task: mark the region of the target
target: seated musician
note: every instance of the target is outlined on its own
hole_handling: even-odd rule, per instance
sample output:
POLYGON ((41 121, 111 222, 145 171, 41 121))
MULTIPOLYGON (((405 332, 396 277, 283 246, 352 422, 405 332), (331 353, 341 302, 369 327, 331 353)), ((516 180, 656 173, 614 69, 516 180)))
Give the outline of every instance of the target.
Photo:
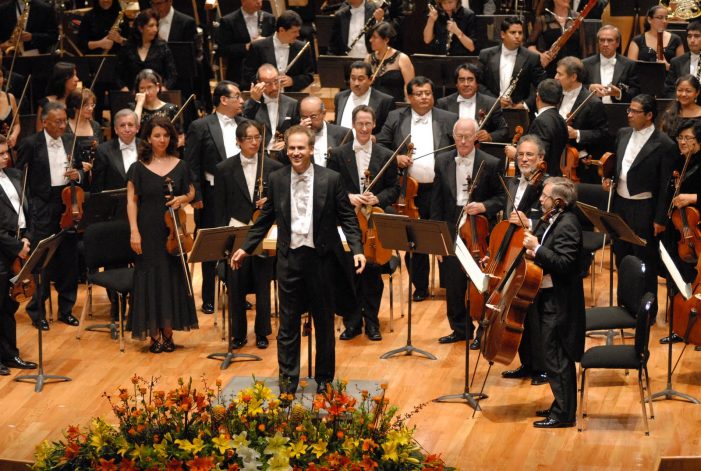
MULTIPOLYGON (((215 194, 216 224, 220 226, 249 224, 256 210, 262 208, 267 198, 260 194, 259 178, 266 182, 270 173, 283 165, 267 157, 262 166, 260 160, 260 151, 262 136, 262 126, 252 121, 245 121, 237 126, 236 139, 241 152, 217 165, 217 172, 215 176, 215 194)), ((231 348, 236 349, 243 347, 247 341, 246 292, 256 292, 256 313, 254 327, 257 348, 266 349, 269 343, 267 338, 272 332, 271 323, 270 284, 273 274, 274 257, 263 254, 245 259, 240 269, 228 274, 227 282, 231 312, 231 348)))
POLYGON ((372 87, 372 69, 369 63, 361 61, 351 63, 349 79, 350 88, 334 95, 335 124, 348 128, 352 127, 352 112, 358 105, 366 105, 371 107, 376 115, 376 126, 372 134, 380 133, 390 111, 396 107, 393 97, 372 87))
POLYGON ((589 91, 593 91, 606 104, 614 102, 628 102, 640 92, 638 78, 635 68, 635 62, 617 52, 621 37, 618 28, 612 25, 605 25, 597 31, 597 39, 599 52, 583 60, 588 87, 589 91))
POLYGON ((544 418, 533 423, 535 428, 561 428, 574 426, 576 421, 577 399, 577 381, 575 362, 579 361, 584 351, 585 329, 585 308, 581 268, 583 264, 582 230, 574 210, 577 198, 576 187, 571 180, 560 177, 551 177, 546 180, 540 198, 543 211, 560 210, 549 221, 549 225, 541 225, 541 230, 537 234, 526 233, 523 244, 538 266, 543 269, 543 276, 538 294, 534 302, 539 316, 543 355, 548 379, 554 399, 550 407, 544 410, 536 411, 536 415, 544 418))
POLYGON ((79 38, 81 50, 86 54, 116 53, 125 42, 128 35, 129 27, 128 20, 122 17, 122 21, 116 23, 121 9, 119 1, 115 0, 100 0, 81 18, 78 38, 79 38))
MULTIPOLYGON (((26 20, 26 26, 19 36, 19 50, 26 54, 31 52, 43 54, 49 53, 58 39, 58 29, 53 7, 43 0, 28 0, 29 10, 26 20)), ((14 48, 18 44, 11 44, 10 40, 17 25, 18 19, 25 13, 25 0, 9 0, 0 5, 0 18, 4 18, 0 25, 0 47, 4 52, 10 47, 14 48)))
MULTIPOLYGON (((327 168, 339 172, 350 201, 358 213, 362 212, 365 218, 369 217, 367 208, 377 207, 386 211, 397 200, 400 191, 398 183, 396 161, 390 165, 371 190, 365 190, 367 182, 365 172, 369 171, 369 177, 372 181, 392 155, 391 151, 378 144, 372 144, 372 131, 375 127, 374 112, 369 106, 361 105, 353 110, 353 128, 355 132, 355 138, 342 146, 332 149, 329 158, 327 168)), ((345 331, 340 335, 340 340, 349 340, 360 334, 364 325, 365 333, 370 340, 377 341, 382 339, 378 316, 384 285, 381 276, 381 265, 375 260, 368 259, 365 270, 361 273, 355 276, 358 305, 356 311, 350 315, 344 317, 345 331)))
POLYGON ((699 60, 701 52, 701 21, 691 21, 687 27, 687 37, 688 51, 681 55, 673 58, 670 63, 670 66, 665 78, 665 97, 670 98, 675 98, 676 83, 679 78, 685 75, 690 74, 696 77, 697 79, 701 77, 701 61, 699 60))
POLYGON ((364 0, 347 0, 346 4, 334 14, 334 21, 331 40, 329 44, 329 52, 334 55, 354 57, 362 60, 367 55, 371 49, 370 45, 371 27, 383 21, 385 13, 381 7, 377 7, 373 2, 364 0))
POLYGON ((701 105, 698 104, 698 99, 701 92, 701 84, 696 76, 689 74, 679 76, 675 84, 675 101, 667 107, 660 120, 660 130, 672 138, 676 137, 678 131, 678 127, 681 122, 688 119, 697 121, 701 119, 701 105))
MULTIPOLYGON (((432 220, 446 221, 451 229, 461 224, 460 216, 486 216, 489 220, 490 226, 494 224, 497 213, 503 209, 505 200, 504 191, 499 181, 501 165, 499 159, 475 148, 477 122, 470 118, 458 119, 453 128, 453 137, 455 141, 455 150, 438 154, 435 161, 435 173, 430 215, 432 220), (468 200, 469 184, 476 185, 472 193, 472 197, 468 200)), ((468 288, 468 279, 456 256, 438 257, 442 267, 441 276, 445 279, 447 315, 452 332, 439 338, 440 343, 453 343, 473 337, 474 329, 472 321, 468 322, 468 309, 465 295, 468 288)), ((470 348, 479 350, 480 342, 480 330, 470 348)), ((477 234, 477 238, 486 239, 488 234, 477 234)), ((478 254, 480 259, 487 254, 478 254)), ((466 242, 471 252, 473 248, 466 242)))
MULTIPOLYGON (((436 102, 436 107, 458 114, 463 119, 473 119, 478 122, 478 127, 487 116, 495 103, 496 99, 479 91, 481 76, 481 71, 478 66, 469 63, 459 65, 455 72, 455 79, 457 92, 440 99, 436 102)), ((497 104, 489 118, 476 135, 476 141, 481 142, 505 142, 508 138, 508 125, 503 116, 501 107, 497 104)))
MULTIPOLYGON (((559 106, 559 114, 567 121, 568 144, 577 150, 578 158, 582 159, 590 155, 599 156, 605 151, 603 145, 608 134, 608 123, 604 107, 599 97, 593 96, 582 86, 582 79, 584 72, 584 67, 581 60, 575 57, 568 56, 560 60, 557 65, 555 78, 561 85, 563 89, 563 98, 559 106), (575 115, 570 118, 571 113, 575 115)), ((578 178, 584 181, 597 184, 600 180, 593 165, 588 172, 583 164, 578 164, 577 173, 578 178)))
POLYGON ((633 60, 637 60, 649 62, 659 62, 658 55, 658 48, 662 48, 662 61, 665 65, 669 71, 671 59, 683 55, 684 51, 684 47, 681 38, 677 35, 666 30, 669 22, 668 18, 669 14, 668 8, 661 4, 656 4, 649 8, 645 19, 644 32, 632 38, 628 50, 628 57, 633 60), (658 46, 658 37, 662 36, 662 44, 658 46))
POLYGON ((463 8, 459 0, 437 0, 438 8, 434 8, 429 2, 428 6, 429 10, 428 18, 423 33, 424 44, 429 45, 433 54, 457 56, 475 55, 476 51, 474 23, 476 14, 468 8, 463 8))

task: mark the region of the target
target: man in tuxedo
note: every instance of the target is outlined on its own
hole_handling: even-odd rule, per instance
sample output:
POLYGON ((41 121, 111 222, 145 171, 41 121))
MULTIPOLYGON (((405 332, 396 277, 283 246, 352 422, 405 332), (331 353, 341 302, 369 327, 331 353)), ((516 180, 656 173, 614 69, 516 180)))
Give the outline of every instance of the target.
MULTIPOLYGON (((299 106, 301 119, 300 124, 309 128, 315 133, 315 140, 313 158, 314 164, 326 167, 327 163, 329 149, 337 147, 343 142, 349 142, 352 138, 351 129, 325 122, 326 112, 325 105, 320 98, 313 96, 308 96, 301 100, 299 106)), ((285 164, 289 164, 289 160, 285 152, 281 152, 281 162, 285 164)))
MULTIPOLYGON (((500 160, 475 148, 477 124, 473 118, 461 118, 456 123, 453 130, 453 136, 456 145, 455 150, 439 154, 436 158, 433 194, 431 205, 430 219, 444 221, 453 229, 461 224, 460 217, 481 216, 488 218, 491 227, 495 222, 497 213, 504 208, 505 194, 498 177, 501 172, 500 160), (469 201, 468 196, 470 182, 476 186, 469 201)), ((468 279, 456 256, 438 257, 441 263, 446 293, 447 316, 452 332, 439 338, 440 343, 452 343, 472 338, 474 331, 472 322, 467 323, 468 309, 466 298, 468 279)), ((475 346, 479 349, 479 334, 475 346)), ((478 234, 486 239, 489 234, 478 234)))
POLYGON ((355 41, 359 36, 368 22, 372 26, 384 20, 384 12, 383 8, 377 8, 372 2, 365 0, 347 0, 346 4, 334 14, 333 34, 329 46, 329 52, 333 55, 354 57, 362 60, 372 51, 370 44, 371 28, 367 28, 362 38, 355 41))
MULTIPOLYGON (((664 231, 667 220, 666 212, 669 204, 669 196, 667 190, 675 158, 679 152, 676 145, 667 135, 656 129, 654 123, 658 111, 656 100, 650 95, 642 94, 633 98, 628 109, 628 122, 630 127, 619 129, 616 139, 615 168, 613 179, 616 185, 613 203, 613 211, 621 216, 636 234, 647 242, 643 247, 619 240, 614 241, 614 251, 617 265, 627 255, 635 255, 645 263, 645 291, 657 295, 658 258, 656 236, 664 231)), ((612 179, 605 179, 603 183, 604 189, 608 191, 612 183, 612 179)), ((653 305, 652 319, 657 312, 656 301, 653 305)))
POLYGON ((99 192, 125 188, 127 180, 126 175, 131 165, 137 161, 138 144, 140 140, 136 137, 139 130, 139 122, 138 117, 134 111, 127 108, 117 112, 114 117, 114 127, 117 138, 104 142, 98 146, 94 166, 92 170, 91 192, 99 192))
MULTIPOLYGON (((583 87, 581 78, 584 72, 584 67, 580 59, 570 56, 562 59, 557 63, 555 79, 561 84, 563 91, 563 97, 558 110, 563 119, 567 121, 568 145, 577 149, 579 160, 589 156, 600 156, 603 152, 605 140, 608 135, 608 123, 604 105, 598 97, 589 97, 590 93, 583 87), (577 110, 577 113, 570 122, 568 117, 577 110)), ((577 175, 580 180, 590 183, 598 183, 599 178, 593 165, 587 173, 584 165, 578 165, 577 175)))
MULTIPOLYGON (((193 176, 193 184, 196 191, 195 204, 195 220, 198 228, 216 227, 214 179, 217 164, 240 152, 236 139, 236 130, 238 125, 246 119, 242 117, 243 101, 239 88, 234 82, 222 81, 216 85, 213 94, 213 102, 215 106, 215 112, 191 123, 186 136, 184 155, 193 176)), ((215 262, 203 262, 202 267, 202 311, 208 315, 214 312, 215 262)))
MULTIPOLYGON (((34 51, 43 54, 50 53, 58 38, 58 29, 53 8, 42 0, 29 0, 29 13, 25 30, 20 34, 20 41, 25 52, 34 51)), ((0 18, 4 19, 0 24, 0 47, 4 51, 9 47, 15 47, 9 40, 25 7, 24 0, 10 0, 0 6, 0 18)))
POLYGON ((291 165, 272 173, 269 178, 269 193, 261 214, 249 232, 244 245, 231 256, 231 268, 241 268, 244 259, 260 244, 273 223, 277 223, 277 273, 280 305, 280 324, 278 334, 278 358, 281 392, 287 401, 295 394, 299 380, 301 314, 310 311, 316 331, 315 379, 317 383, 317 392, 323 392, 335 375, 334 298, 352 291, 341 275, 346 259, 337 227, 340 223, 353 256, 356 272, 361 274, 366 264, 356 216, 350 203, 339 174, 323 167, 311 164, 315 136, 311 129, 297 125, 286 131, 286 146, 291 165))
MULTIPOLYGON (((253 217, 254 212, 262 207, 266 200, 266 195, 260 194, 259 179, 267 183, 269 174, 283 165, 266 157, 263 165, 259 165, 259 153, 262 137, 262 128, 260 124, 252 121, 245 121, 236 128, 236 139, 241 152, 217 165, 215 180, 216 221, 218 226, 236 225, 240 226, 249 224, 253 217)), ((256 312, 254 328, 257 348, 266 349, 269 343, 267 337, 272 333, 271 324, 270 283, 273 276, 273 257, 262 254, 245 259, 241 268, 227 274, 227 282, 231 315, 231 348, 237 349, 243 347, 247 341, 246 294, 252 291, 256 294, 256 312)))
POLYGON ((597 33, 599 53, 591 56, 583 60, 588 87, 589 91, 594 91, 604 104, 615 102, 628 102, 639 93, 639 85, 638 78, 635 68, 635 62, 616 52, 620 44, 620 32, 614 25, 604 25, 597 33))
POLYGON ((262 11, 262 0, 241 0, 241 8, 226 15, 221 18, 217 36, 218 54, 227 59, 226 78, 242 84, 242 67, 244 59, 254 40, 264 37, 270 37, 275 31, 275 18, 272 14, 262 11))
MULTIPOLYGON (((479 91, 481 72, 477 65, 470 63, 460 64, 455 71, 455 79, 457 92, 440 99, 436 102, 436 107, 446 110, 459 115, 461 119, 472 119, 479 122, 486 118, 495 103, 496 99, 479 91)), ((498 103, 488 120, 476 134, 476 141, 481 142, 508 142, 508 125, 502 114, 501 108, 498 103)))
POLYGON ((665 79, 665 96, 668 98, 676 98, 676 83, 679 78, 685 75, 690 74, 701 80, 701 62, 699 59, 701 52, 701 21, 691 21, 687 27, 687 37, 688 51, 682 55, 674 58, 670 61, 670 66, 665 79))
MULTIPOLYGON (((422 158, 415 161, 408 153, 406 146, 397 157, 398 166, 418 181, 419 187, 415 202, 422 219, 430 219, 435 158, 434 151, 453 144, 452 135, 452 127, 458 118, 456 114, 434 107, 433 82, 424 76, 417 76, 408 83, 407 90, 410 107, 395 110, 390 113, 381 131, 377 136, 377 143, 393 151, 398 148, 408 134, 411 134, 411 141, 415 146, 414 155, 422 158)), ((413 265, 412 281, 414 285, 413 301, 418 302, 425 300, 428 295, 428 285, 429 265, 428 256, 424 254, 416 254, 412 257, 413 265)))
POLYGON ((374 110, 376 126, 372 134, 380 133, 390 111, 396 107, 393 97, 373 88, 371 79, 372 71, 370 65, 362 60, 351 63, 349 79, 350 88, 334 95, 335 124, 348 128, 352 128, 352 112, 357 106, 364 105, 369 106, 374 110))
MULTIPOLYGON (((71 180, 79 183, 83 178, 82 167, 79 162, 73 162, 69 169, 67 156, 70 152, 71 142, 64 134, 67 121, 65 106, 59 102, 48 102, 42 111, 43 130, 24 139, 21 143, 18 154, 18 168, 27 170, 27 183, 30 225, 34 237, 33 244, 61 231, 60 221, 64 208, 61 198, 62 190, 66 188, 71 180)), ((44 303, 49 296, 52 281, 58 293, 59 320, 71 326, 77 326, 79 321, 71 314, 76 300, 79 273, 77 251, 78 234, 74 231, 69 231, 64 234, 63 239, 48 267, 47 273, 42 278, 42 292, 36 292, 25 309, 36 327, 48 330, 49 326, 45 319, 44 303)))
POLYGON ((257 82, 251 87, 250 96, 244 104, 243 114, 246 118, 251 119, 263 124, 265 128, 264 136, 265 140, 263 144, 268 150, 279 151, 285 146, 280 137, 288 128, 299 122, 299 113, 297 101, 281 93, 281 83, 282 77, 274 66, 270 64, 264 64, 259 67, 255 78, 257 82))
MULTIPOLYGON (((349 200, 358 214, 362 213, 365 218, 369 217, 368 211, 374 206, 389 212, 393 203, 397 200, 400 190, 398 183, 396 162, 392 163, 371 190, 365 191, 366 183, 365 172, 368 171, 371 181, 377 176, 380 170, 392 156, 392 152, 380 145, 372 143, 372 131, 375 126, 373 109, 368 106, 360 105, 353 112, 353 127, 356 137, 343 145, 332 150, 327 167, 340 173, 349 200)), ((364 323, 366 336, 374 342, 382 339, 378 315, 384 286, 381 276, 381 266, 375 261, 369 260, 364 271, 355 277, 358 306, 353 315, 344 317, 345 331, 340 335, 340 340, 349 340, 360 334, 364 323)))
POLYGON ((532 108, 533 103, 525 103, 531 92, 531 86, 535 88, 546 77, 545 70, 541 67, 539 55, 522 46, 524 31, 523 21, 517 17, 508 17, 501 22, 501 33, 502 44, 482 50, 479 56, 479 61, 483 71, 483 83, 487 91, 495 97, 500 97, 507 89, 513 80, 518 76, 518 80, 510 97, 502 97, 500 103, 501 107, 532 108))
POLYGON ((242 86, 245 91, 253 81, 260 66, 264 64, 272 64, 280 74, 280 85, 290 91, 300 91, 307 87, 313 80, 313 73, 312 56, 313 46, 307 49, 291 67, 289 67, 306 44, 296 39, 299 35, 302 21, 298 14, 287 9, 277 19, 273 36, 252 42, 243 65, 243 81, 242 86))
POLYGON ((543 211, 558 210, 547 225, 536 234, 526 233, 523 244, 536 263, 543 271, 543 277, 538 294, 534 302, 539 316, 545 365, 554 400, 548 409, 536 411, 536 415, 544 418, 533 423, 535 428, 561 428, 574 426, 576 421, 577 397, 576 363, 584 353, 585 327, 585 307, 581 271, 585 259, 582 243, 582 230, 574 209, 578 197, 573 181, 560 177, 551 177, 546 180, 540 199, 543 211))
POLYGON ((0 375, 10 375, 9 368, 28 369, 33 369, 37 367, 36 363, 23 360, 19 355, 16 339, 16 327, 15 314, 20 304, 9 297, 10 286, 11 268, 15 258, 27 259, 30 247, 27 222, 28 208, 26 200, 22 198, 22 174, 19 170, 6 167, 10 162, 9 148, 5 136, 0 136, 0 292, 0 375))

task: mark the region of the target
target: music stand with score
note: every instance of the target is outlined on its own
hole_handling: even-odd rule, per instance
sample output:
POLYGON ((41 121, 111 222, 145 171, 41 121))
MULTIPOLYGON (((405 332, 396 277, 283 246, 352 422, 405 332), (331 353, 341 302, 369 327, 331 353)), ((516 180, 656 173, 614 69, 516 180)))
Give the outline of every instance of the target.
MULTIPOLYGON (((228 272, 228 258, 239 248, 243 245, 250 227, 246 226, 239 227, 226 226, 214 228, 205 228, 198 231, 189 259, 190 263, 217 261, 225 261, 225 279, 228 272)), ((251 361, 259 361, 263 359, 257 355, 242 353, 233 353, 231 332, 228 333, 227 340, 228 351, 224 352, 212 353, 206 357, 210 359, 223 359, 219 369, 224 370, 234 361, 238 358, 251 361)), ((227 303, 228 315, 226 319, 231 330, 232 320, 232 313, 231 306, 227 303)), ((226 332, 226 324, 222 327, 226 332)))
MULTIPOLYGON (((65 232, 63 231, 40 241, 39 243, 25 263, 21 271, 14 277, 10 280, 13 285, 31 275, 35 276, 36 283, 35 292, 39 297, 42 292, 43 275, 42 275, 52 258, 57 248, 62 241, 65 232)), ((41 392, 44 384, 47 380, 53 380, 60 382, 71 381, 71 378, 65 376, 45 374, 43 364, 43 330, 37 320, 38 342, 38 374, 16 376, 15 381, 22 382, 35 382, 35 392, 41 392)), ((44 315, 45 309, 42 309, 40 315, 44 315)))
MULTIPOLYGON (((373 214, 373 219, 379 239, 385 249, 406 251, 408 255, 408 264, 411 269, 414 253, 419 253, 445 256, 454 254, 453 242, 446 222, 414 219, 402 215, 380 214, 373 214)), ((412 325, 412 297, 409 295, 408 308, 408 320, 407 341, 405 346, 390 351, 382 355, 380 359, 387 359, 402 353, 409 355, 415 352, 433 360, 438 359, 433 354, 413 346, 411 341, 412 325)), ((409 292, 410 294, 413 278, 413 270, 409 269, 409 292)))

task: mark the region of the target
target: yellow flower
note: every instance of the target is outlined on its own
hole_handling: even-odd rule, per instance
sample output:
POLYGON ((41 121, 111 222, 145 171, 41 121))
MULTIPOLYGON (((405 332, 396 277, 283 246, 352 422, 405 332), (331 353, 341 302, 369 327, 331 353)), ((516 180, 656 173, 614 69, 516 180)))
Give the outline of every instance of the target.
POLYGON ((289 437, 283 437, 279 430, 273 437, 267 438, 268 444, 264 450, 264 454, 274 455, 280 453, 285 450, 285 446, 289 441, 289 437))
POLYGON ((131 453, 131 457, 135 459, 143 459, 147 457, 148 455, 149 450, 147 445, 136 445, 132 451, 131 453))
POLYGON ((398 446, 396 441, 389 441, 382 444, 382 446, 384 453, 381 460, 386 460, 391 461, 398 462, 399 458, 398 450, 397 446, 398 446))
POLYGON ((222 435, 218 437, 216 437, 211 440, 214 445, 219 451, 219 453, 224 454, 228 450, 234 448, 234 441, 225 437, 227 436, 222 435))
POLYGON ((256 382, 254 389, 256 397, 267 402, 275 397, 271 389, 266 386, 263 382, 256 382))
POLYGON ((154 444, 153 446, 154 450, 159 458, 163 460, 165 460, 168 456, 168 442, 164 441, 160 442, 162 443, 154 444))
POLYGON ((324 440, 319 440, 319 441, 311 446, 312 452, 318 458, 319 458, 326 453, 327 449, 327 442, 323 441, 324 440))
POLYGON ((268 470, 273 471, 291 471, 292 469, 289 463, 289 457, 281 454, 277 454, 271 458, 268 464, 268 470))
POLYGON ((343 442, 342 449, 347 453, 345 454, 350 455, 357 447, 358 449, 359 443, 360 443, 358 439, 346 438, 347 439, 343 442))
POLYGON ((262 404, 263 406, 263 400, 256 398, 257 399, 252 399, 248 405, 248 411, 251 416, 255 416, 263 413, 262 404))
POLYGON ((290 444, 288 451, 291 458, 298 458, 306 452, 308 447, 301 441, 294 443, 290 444))
POLYGON ((232 440, 233 442, 233 448, 236 449, 243 447, 247 447, 250 443, 251 442, 247 440, 247 431, 243 431, 237 435, 234 436, 232 440))
POLYGON ((205 444, 199 437, 190 442, 189 440, 180 440, 182 439, 175 440, 175 444, 179 445, 179 448, 185 451, 194 455, 200 452, 204 448, 205 444))

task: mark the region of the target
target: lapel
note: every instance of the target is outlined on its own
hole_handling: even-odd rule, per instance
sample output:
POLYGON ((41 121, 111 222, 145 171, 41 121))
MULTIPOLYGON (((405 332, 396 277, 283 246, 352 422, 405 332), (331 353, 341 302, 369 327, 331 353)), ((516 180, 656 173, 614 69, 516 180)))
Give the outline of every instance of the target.
POLYGON ((399 128, 399 136, 396 136, 395 141, 398 143, 402 141, 407 135, 411 133, 411 123, 412 115, 411 108, 407 106, 402 112, 399 128))
POLYGON ((111 147, 110 151, 108 155, 109 160, 112 165, 119 173, 123 178, 126 178, 126 169, 124 168, 124 164, 120 148, 119 138, 115 138, 109 147, 111 147))
POLYGON ((519 47, 515 62, 514 67, 512 74, 512 80, 516 78, 519 72, 525 63, 527 51, 523 46, 519 47))
POLYGON ((546 232, 542 238, 541 243, 543 245, 549 246, 550 245, 545 243, 553 239, 550 236, 554 233, 556 229, 556 225, 562 220, 563 213, 561 213, 556 216, 554 220, 551 221, 550 225, 545 228, 546 232))
MULTIPOLYGON (((239 34, 244 38, 246 42, 251 42, 251 40, 245 21, 242 10, 237 10, 235 13, 236 17, 235 18, 235 23, 239 31, 239 34)), ((260 11, 258 13, 260 16, 260 11)))
POLYGON ((284 98, 287 98, 282 94, 280 94, 278 100, 278 117, 277 128, 282 129, 281 125, 285 122, 285 118, 288 117, 288 110, 291 110, 292 103, 284 98))
POLYGON ((260 63, 269 63, 273 65, 277 68, 277 65, 273 40, 273 36, 272 35, 262 41, 261 50, 263 57, 263 61, 260 63))
POLYGON ((620 175, 622 167, 622 164, 625 153, 626 148, 631 138, 633 130, 630 128, 625 131, 625 135, 621 139, 618 145, 617 152, 617 156, 618 156, 616 164, 617 164, 617 169, 616 174, 620 175))
POLYGON ((223 133, 219 121, 219 119, 215 112, 209 115, 208 128, 219 154, 219 161, 224 161, 228 157, 230 157, 226 155, 226 150, 224 142, 223 133))
MULTIPOLYGON (((612 78, 612 83, 617 84, 620 82, 623 71, 625 67, 624 61, 622 60, 623 56, 616 54, 616 61, 612 78)), ((600 55, 597 55, 597 61, 596 74, 598 75, 598 79, 595 83, 601 83, 600 66, 601 62, 600 55)), ((607 83, 603 85, 608 85, 607 83)))
POLYGON ((641 149, 631 165, 629 171, 636 167, 649 156, 653 154, 655 149, 659 146, 658 134, 659 130, 655 129, 649 139, 641 149))
POLYGON ((435 106, 432 111, 432 119, 433 141, 434 149, 440 148, 443 141, 441 139, 443 131, 442 126, 442 122, 437 118, 436 114, 436 110, 435 106))
POLYGON ((582 86, 581 90, 576 98, 571 110, 571 112, 575 111, 587 97, 589 94, 584 86, 582 86))
POLYGON ((456 171, 456 167, 455 156, 457 156, 457 152, 454 152, 452 157, 446 161, 447 165, 445 174, 448 180, 447 183, 450 193, 452 205, 450 206, 455 206, 457 201, 457 192, 456 171))
POLYGON ((681 63, 681 68, 679 76, 685 75, 689 73, 690 69, 690 65, 691 61, 690 52, 686 52, 683 57, 684 57, 683 61, 681 63))
MULTIPOLYGON (((349 148, 350 152, 343 152, 344 158, 346 164, 346 168, 349 174, 349 178, 353 185, 353 190, 355 190, 355 193, 360 193, 360 188, 359 184, 357 162, 356 163, 355 153, 353 149, 353 144, 352 141, 349 148)), ((376 145, 373 145, 372 155, 370 161, 371 167, 372 165, 373 158, 376 153, 375 149, 376 145)))
MULTIPOLYGON (((479 121, 480 117, 480 110, 484 110, 484 116, 488 115, 491 106, 487 98, 481 93, 477 92, 475 96, 476 101, 475 112, 475 120, 479 121)), ((454 112, 458 115, 458 110, 454 112)))
POLYGON ((249 192, 248 187, 243 170, 241 162, 241 156, 239 152, 235 158, 232 163, 232 177, 236 186, 240 190, 241 194, 247 202, 252 203, 252 198, 249 192))
POLYGON ((282 177, 279 181, 280 187, 275 190, 281 196, 277 199, 280 201, 280 213, 286 227, 291 232, 291 206, 290 202, 291 194, 290 188, 291 182, 291 165, 287 165, 282 172, 282 177))
MULTIPOLYGON (((373 88, 371 88, 371 92, 368 104, 374 111, 379 111, 380 102, 378 96, 378 92, 373 88)), ((340 97, 339 104, 341 103, 342 99, 344 104, 345 104, 350 96, 350 93, 344 97, 340 97)), ((341 107, 341 112, 343 111, 343 107, 341 107)))
POLYGON ((343 18, 339 21, 340 27, 340 37, 343 41, 343 46, 347 46, 348 42, 349 30, 350 23, 352 15, 351 14, 350 9, 343 12, 343 18))
MULTIPOLYGON (((263 98, 259 108, 259 113, 261 113, 261 117, 258 121, 262 122, 268 130, 268 135, 271 136, 274 131, 272 128, 267 106, 265 102, 265 98, 263 98)), ((280 100, 278 100, 278 116, 281 105, 280 100)), ((278 121, 278 126, 280 124, 278 121)))
MULTIPOLYGON (((1 201, 12 210, 14 214, 17 214, 9 198, 9 197, 4 190, 0 190, 0 201, 1 201)), ((17 190, 17 194, 21 196, 20 189, 17 189, 17 185, 10 176, 6 173, 7 176, 10 180, 17 190)))
MULTIPOLYGON (((489 60, 488 70, 492 71, 494 86, 497 94, 499 93, 500 87, 500 63, 501 51, 503 46, 499 46, 489 60)), ((516 71, 516 68, 513 69, 516 71)), ((518 61, 518 55, 517 58, 518 61)))
MULTIPOLYGON (((352 91, 349 90, 347 94, 345 93, 339 94, 338 107, 336 118, 336 124, 341 125, 341 121, 344 113, 344 109, 352 91)), ((373 106, 373 95, 374 91, 372 91, 370 96, 369 105, 374 110, 378 109, 373 106)))
POLYGON ((326 204, 327 192, 327 174, 322 167, 315 165, 314 173, 313 192, 313 218, 314 236, 318 235, 319 225, 325 204, 326 204))

